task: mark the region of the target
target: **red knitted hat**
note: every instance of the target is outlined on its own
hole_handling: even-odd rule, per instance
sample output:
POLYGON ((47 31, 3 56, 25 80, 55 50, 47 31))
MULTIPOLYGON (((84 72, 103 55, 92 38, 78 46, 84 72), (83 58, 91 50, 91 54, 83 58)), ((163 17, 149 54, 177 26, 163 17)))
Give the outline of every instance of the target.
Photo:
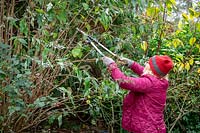
POLYGON ((173 67, 173 63, 172 59, 168 56, 167 55, 163 55, 159 56, 160 55, 156 55, 152 57, 149 59, 149 64, 152 71, 155 75, 159 77, 163 77, 169 73, 169 72, 173 67))

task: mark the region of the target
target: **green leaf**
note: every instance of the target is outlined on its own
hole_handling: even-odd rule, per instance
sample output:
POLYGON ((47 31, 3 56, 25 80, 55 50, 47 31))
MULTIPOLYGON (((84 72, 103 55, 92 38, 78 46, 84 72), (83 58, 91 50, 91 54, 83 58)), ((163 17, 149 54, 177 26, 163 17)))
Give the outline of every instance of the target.
POLYGON ((100 19, 99 19, 105 30, 109 30, 108 29, 112 20, 111 16, 108 15, 104 12, 103 12, 100 17, 100 19))
POLYGON ((58 124, 60 128, 62 124, 62 115, 63 114, 59 115, 57 119, 58 119, 58 124))
POLYGON ((4 71, 0 70, 0 74, 2 74, 6 75, 6 73, 4 71))
POLYGON ((60 90, 59 91, 66 93, 68 93, 68 90, 64 87, 60 87, 56 89, 60 90))
POLYGON ((9 111, 9 114, 12 115, 13 113, 21 110, 21 107, 15 106, 10 106, 8 107, 9 111))
POLYGON ((199 33, 200 31, 200 23, 196 23, 196 28, 199 33))
POLYGON ((41 9, 35 9, 38 13, 45 14, 45 11, 41 9))
POLYGON ((85 78, 84 83, 85 89, 91 88, 90 87, 90 78, 85 78))
POLYGON ((26 40, 25 40, 22 38, 18 38, 19 42, 23 44, 24 45, 28 44, 27 43, 26 40))
POLYGON ((50 2, 51 3, 47 4, 47 12, 51 10, 53 6, 54 5, 50 2))
POLYGON ((72 97, 72 94, 71 96, 72 92, 72 90, 69 86, 67 90, 66 90, 68 97, 72 97))
POLYGON ((124 0, 126 5, 130 4, 129 3, 129 0, 124 0))
POLYGON ((43 100, 46 100, 43 98, 39 98, 35 100, 34 103, 36 106, 41 108, 45 106, 45 104, 43 100))
POLYGON ((84 10, 88 10, 89 9, 89 5, 86 3, 82 3, 84 10))
POLYGON ((179 62, 183 61, 184 56, 181 54, 176 54, 176 56, 175 56, 178 61, 179 59, 179 62))
POLYGON ((83 54, 81 48, 74 48, 72 51, 72 53, 73 57, 77 57, 81 58, 83 54))
POLYGON ((6 44, 0 43, 0 48, 2 49, 6 49, 10 48, 10 46, 6 44))
POLYGON ((56 119, 56 115, 50 115, 49 119, 48 117, 48 122, 49 124, 53 124, 54 120, 56 119))
POLYGON ((53 39, 56 39, 58 37, 58 33, 53 33, 53 39))
POLYGON ((64 10, 60 12, 59 12, 57 16, 58 20, 62 23, 62 22, 65 23, 66 23, 67 18, 66 20, 67 16, 66 11, 64 10))
POLYGON ((27 37, 28 33, 28 27, 26 22, 25 19, 22 19, 20 22, 20 32, 25 34, 27 37))

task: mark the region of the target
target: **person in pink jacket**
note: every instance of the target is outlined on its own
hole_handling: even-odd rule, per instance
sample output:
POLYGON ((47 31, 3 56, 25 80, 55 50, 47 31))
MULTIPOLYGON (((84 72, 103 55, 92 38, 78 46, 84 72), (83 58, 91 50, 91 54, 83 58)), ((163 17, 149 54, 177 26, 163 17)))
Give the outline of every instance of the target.
POLYGON ((106 56, 102 58, 103 62, 108 68, 114 81, 118 83, 120 87, 124 89, 129 90, 129 93, 125 97, 123 101, 122 123, 122 127, 129 132, 138 133, 166 133, 166 126, 164 120, 164 111, 166 103, 167 90, 169 86, 167 75, 173 67, 173 61, 169 56, 165 55, 156 55, 151 57, 144 67, 138 64, 138 63, 126 58, 121 59, 128 63, 130 69, 134 72, 140 76, 136 77, 131 77, 127 76, 119 69, 117 65, 113 59, 106 56))

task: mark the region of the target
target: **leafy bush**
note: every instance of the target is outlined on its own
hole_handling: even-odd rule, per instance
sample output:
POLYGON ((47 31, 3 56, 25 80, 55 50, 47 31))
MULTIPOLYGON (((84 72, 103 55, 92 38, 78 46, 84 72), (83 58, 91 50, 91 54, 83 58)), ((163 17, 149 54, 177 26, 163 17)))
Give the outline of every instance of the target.
MULTIPOLYGON (((79 33, 76 29, 78 27, 96 38, 109 49, 119 55, 130 58, 143 64, 149 57, 155 54, 168 54, 174 59, 175 66, 170 76, 170 80, 171 86, 168 92, 167 106, 165 112, 166 123, 169 132, 184 132, 188 131, 195 132, 199 130, 199 119, 193 118, 199 116, 199 92, 200 56, 199 58, 200 48, 199 42, 200 34, 200 25, 198 20, 199 14, 199 3, 195 2, 187 9, 188 14, 182 12, 182 17, 175 20, 167 18, 178 8, 178 1, 168 0, 164 2, 146 1, 117 1, 113 0, 105 1, 93 1, 87 0, 75 1, 53 0, 37 0, 24 3, 20 1, 5 1, 5 6, 10 6, 10 10, 2 9, 1 12, 6 20, 0 19, 2 23, 0 34, 1 39, 0 50, 0 81, 1 85, 0 94, 0 101, 1 105, 0 110, 1 115, 0 120, 2 130, 19 132, 40 129, 48 130, 50 128, 64 128, 72 130, 68 125, 73 126, 73 130, 81 130, 86 124, 97 127, 109 128, 110 132, 116 131, 123 132, 121 125, 121 107, 123 96, 128 92, 120 89, 118 85, 112 81, 101 61, 100 56, 90 45, 86 43, 86 38, 79 33), (74 125, 69 120, 77 120, 81 122, 80 126, 74 125)), ((135 76, 120 64, 119 66, 128 75, 135 76)))

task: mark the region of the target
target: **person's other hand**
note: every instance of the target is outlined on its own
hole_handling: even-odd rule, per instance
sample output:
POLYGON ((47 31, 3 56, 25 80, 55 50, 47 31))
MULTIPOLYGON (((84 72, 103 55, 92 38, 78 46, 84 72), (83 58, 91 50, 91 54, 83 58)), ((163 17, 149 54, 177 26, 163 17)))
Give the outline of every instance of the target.
POLYGON ((121 57, 120 60, 124 62, 124 63, 128 65, 128 67, 130 67, 134 61, 133 61, 130 59, 123 57, 121 57))
POLYGON ((111 65, 110 64, 115 62, 113 59, 106 56, 102 57, 102 59, 103 63, 107 66, 111 65))

